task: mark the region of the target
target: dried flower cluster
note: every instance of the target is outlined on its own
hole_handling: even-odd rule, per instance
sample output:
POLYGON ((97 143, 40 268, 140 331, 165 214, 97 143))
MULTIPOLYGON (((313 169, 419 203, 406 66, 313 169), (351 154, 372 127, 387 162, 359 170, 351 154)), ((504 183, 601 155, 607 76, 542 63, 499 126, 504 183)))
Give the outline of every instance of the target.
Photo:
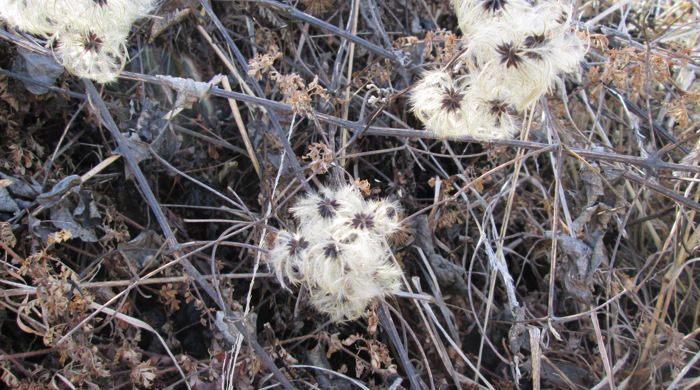
POLYGON ((305 10, 308 13, 315 16, 321 15, 326 12, 333 7, 333 0, 301 0, 301 3, 306 7, 305 10))
POLYGON ((76 76, 89 78, 102 83, 114 81, 124 65, 127 58, 126 41, 132 23, 147 14, 158 0, 0 0, 0 17, 20 30, 40 36, 49 37, 56 41, 55 52, 58 59, 67 70, 76 76))
POLYGON ((320 85, 317 75, 308 86, 303 78, 296 73, 288 74, 282 74, 274 67, 274 63, 277 59, 282 57, 279 47, 274 43, 269 44, 269 52, 265 54, 256 54, 249 62, 249 66, 248 75, 258 80, 262 80, 264 75, 268 75, 270 79, 274 81, 283 97, 283 102, 291 106, 296 115, 307 116, 314 112, 312 102, 314 96, 320 97, 323 101, 327 101, 331 98, 326 89, 320 85))
POLYGON ((296 232, 279 231, 269 255, 269 264, 284 287, 288 283, 305 285, 310 293, 310 302, 318 310, 329 315, 333 321, 351 320, 362 316, 371 300, 390 294, 400 289, 400 268, 390 261, 390 248, 386 240, 401 229, 399 219, 400 209, 398 204, 385 200, 365 201, 357 189, 351 186, 344 186, 337 190, 322 187, 317 194, 306 195, 291 210, 300 225, 296 232))
POLYGON ((443 137, 464 135, 483 140, 511 138, 519 132, 518 113, 534 105, 541 96, 550 90, 560 74, 575 71, 586 52, 586 45, 580 38, 571 20, 571 9, 563 4, 543 1, 534 5, 523 0, 453 0, 460 27, 465 34, 466 48, 451 69, 428 71, 416 86, 411 97, 412 110, 428 129, 443 137), (459 76, 454 75, 453 69, 464 69, 466 74, 459 76))

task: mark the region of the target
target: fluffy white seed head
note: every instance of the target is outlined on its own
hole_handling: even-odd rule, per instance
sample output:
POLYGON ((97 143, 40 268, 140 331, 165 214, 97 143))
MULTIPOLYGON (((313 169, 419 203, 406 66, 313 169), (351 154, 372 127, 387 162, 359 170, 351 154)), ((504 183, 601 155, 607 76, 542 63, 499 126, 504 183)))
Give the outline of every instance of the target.
POLYGON ((373 246, 372 249, 362 246, 359 242, 349 243, 344 243, 334 239, 329 239, 310 250, 310 262, 313 266, 308 269, 308 280, 312 283, 309 290, 317 292, 312 296, 311 302, 319 311, 329 314, 334 321, 340 321, 346 319, 355 319, 363 314, 369 303, 373 300, 400 290, 400 270, 388 260, 390 254, 388 246, 373 246))
POLYGON ((384 296, 392 294, 401 290, 401 270, 392 263, 390 263, 387 258, 387 262, 375 268, 373 274, 373 278, 380 289, 380 295, 384 296))
POLYGON ((454 0, 452 1, 458 20, 459 27, 465 35, 467 35, 478 29, 481 24, 490 23, 494 21, 508 21, 514 14, 516 15, 532 7, 529 3, 523 0, 454 0))
POLYGON ((424 123, 426 129, 431 131, 440 137, 460 136, 468 132, 468 127, 473 120, 471 108, 465 98, 468 87, 468 79, 464 78, 455 80, 448 72, 441 70, 434 70, 425 73, 421 81, 416 84, 410 97, 411 109, 415 116, 424 123))
POLYGON ((127 36, 116 31, 111 33, 97 32, 90 30, 68 30, 60 33, 57 37, 58 43, 56 51, 56 55, 62 64, 74 75, 91 79, 103 83, 113 82, 124 66, 127 56, 127 51, 125 41, 127 36))
MULTIPOLYGON (((503 79, 491 76, 483 71, 477 78, 470 78, 470 83, 456 84, 460 88, 459 105, 457 109, 447 109, 446 104, 438 99, 444 99, 444 90, 456 85, 449 75, 442 71, 432 71, 417 85, 411 97, 412 110, 424 124, 427 129, 431 130, 441 137, 462 136, 467 136, 484 141, 511 138, 520 131, 517 123, 515 110, 511 109, 513 94, 520 93, 503 87, 503 79)), ((397 225, 390 227, 399 230, 398 220, 397 225)))
POLYGON ((67 70, 80 77, 86 77, 102 83, 113 81, 124 66, 127 57, 126 40, 132 24, 138 19, 147 15, 158 2, 154 0, 0 0, 0 17, 19 29, 40 36, 52 36, 57 42, 56 56, 67 70))
POLYGON ((316 193, 308 194, 300 198, 290 210, 294 216, 299 222, 300 229, 311 237, 317 237, 324 240, 328 234, 331 227, 335 222, 340 214, 341 210, 354 209, 362 200, 360 195, 353 192, 347 192, 335 191, 330 188, 323 187, 316 193))
POLYGON ((519 133, 520 129, 519 121, 516 109, 511 102, 513 94, 519 93, 516 91, 497 86, 493 87, 493 83, 485 82, 476 82, 468 93, 467 98, 474 112, 478 113, 478 119, 469 129, 468 135, 474 138, 485 141, 497 139, 508 139, 512 138, 519 133))
POLYGON ((335 219, 334 225, 330 227, 331 234, 337 239, 346 243, 354 243, 372 252, 380 253, 385 251, 386 243, 389 239, 401 229, 401 225, 399 221, 399 217, 401 210, 397 203, 384 200, 364 202, 362 207, 343 209, 340 210, 338 218, 335 219))
POLYGON ((377 254, 370 251, 364 250, 355 243, 347 244, 332 238, 328 238, 313 245, 309 252, 309 261, 305 270, 310 286, 332 293, 342 293, 355 283, 359 283, 358 277, 366 275, 364 270, 370 266, 377 254))
POLYGON ((344 240, 354 233, 367 233, 376 237, 388 238, 400 229, 399 217, 402 210, 397 202, 381 201, 365 201, 357 189, 352 186, 343 186, 336 189, 323 187, 316 193, 310 194, 300 198, 290 210, 299 223, 300 230, 309 237, 317 236, 322 240, 330 234, 339 239, 344 240))
POLYGON ((119 31, 126 32, 136 20, 145 16, 152 10, 157 1, 149 0, 57 0, 50 14, 61 13, 55 17, 57 31, 65 28, 88 27, 94 30, 104 31, 113 29, 119 31))
POLYGON ((286 282, 296 285, 302 283, 306 277, 305 269, 307 261, 310 243, 302 236, 296 233, 290 233, 286 231, 279 231, 268 256, 268 262, 282 286, 287 288, 286 282))
POLYGON ((136 20, 147 15, 156 5, 158 1, 150 0, 0 0, 0 16, 12 25, 24 31, 41 36, 46 36, 61 32, 66 29, 80 30, 87 29, 106 32, 112 30, 123 32, 127 31, 136 20))
POLYGON ((483 23, 471 34, 469 45, 462 58, 479 85, 497 89, 505 89, 511 91, 510 97, 507 101, 521 111, 535 103, 540 97, 551 89, 558 75, 577 69, 586 51, 585 46, 572 30, 564 7, 545 4, 513 16, 507 20, 495 20, 490 23, 483 23))
POLYGON ((46 0, 0 0, 0 17, 16 28, 23 31, 40 36, 46 36, 50 35, 55 31, 54 26, 55 23, 48 12, 50 4, 54 1, 46 0))
POLYGON ((318 192, 301 197, 290 210, 298 222, 297 233, 291 234, 283 231, 279 233, 268 255, 268 262, 282 284, 289 282, 306 286, 310 292, 310 302, 318 310, 329 315, 335 321, 355 319, 364 314, 366 307, 372 300, 400 290, 400 270, 391 260, 391 250, 386 240, 400 229, 399 221, 401 210, 398 203, 385 200, 366 201, 355 187, 347 185, 336 188, 322 187, 318 192))
POLYGON ((400 231, 402 227, 400 222, 400 218, 402 214, 402 209, 398 202, 392 202, 384 199, 369 201, 368 204, 368 211, 374 216, 374 225, 373 230, 382 235, 387 239, 400 231))
POLYGON ((353 290, 349 296, 342 294, 332 293, 319 289, 313 289, 310 294, 310 302, 317 311, 327 314, 334 323, 354 320, 363 316, 367 307, 373 298, 358 298, 353 290))

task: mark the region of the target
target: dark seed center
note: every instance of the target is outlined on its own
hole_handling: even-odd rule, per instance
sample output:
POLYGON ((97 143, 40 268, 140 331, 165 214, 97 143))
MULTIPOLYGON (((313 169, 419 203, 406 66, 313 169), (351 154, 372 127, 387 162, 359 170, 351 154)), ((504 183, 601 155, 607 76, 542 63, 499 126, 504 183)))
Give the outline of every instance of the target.
MULTIPOLYGON (((524 45, 526 49, 536 49, 544 47, 549 41, 544 34, 534 34, 536 35, 531 35, 527 37, 524 41, 524 45)), ((541 54, 537 52, 532 51, 524 54, 529 58, 534 59, 540 59, 542 58, 541 54)))
POLYGON ((299 256, 303 250, 309 246, 309 242, 302 238, 297 239, 293 238, 287 243, 288 251, 290 256, 299 256))
POLYGON ((87 37, 85 44, 85 49, 86 51, 90 51, 99 52, 103 43, 104 43, 102 39, 98 37, 96 33, 92 32, 90 32, 87 37))
POLYGON ((335 212, 340 205, 335 199, 330 199, 325 197, 320 201, 318 203, 318 209, 319 213, 322 217, 327 219, 335 216, 335 212))
POLYGON ((498 46, 496 50, 500 56, 501 64, 506 64, 507 68, 513 67, 517 67, 524 61, 520 55, 522 52, 522 50, 516 47, 515 47, 513 43, 505 43, 498 46))
POLYGON ((371 229, 374 225, 373 216, 368 214, 361 213, 357 213, 352 220, 351 223, 354 228, 361 229, 371 229))
POLYGON ((490 107, 491 105, 490 112, 491 114, 495 116, 499 116, 506 114, 508 106, 503 101, 495 100, 491 100, 493 101, 489 101, 490 107))
POLYGON ((508 2, 508 0, 484 0, 482 6, 485 11, 489 11, 493 13, 497 11, 499 11, 505 8, 505 7, 508 2))
POLYGON ((324 255, 329 258, 336 259, 337 259, 341 252, 341 251, 336 244, 337 243, 330 243, 324 247, 324 255))
POLYGON ((441 102, 442 108, 448 111, 455 111, 459 109, 461 105, 464 95, 453 88, 448 88, 443 91, 443 97, 441 102))

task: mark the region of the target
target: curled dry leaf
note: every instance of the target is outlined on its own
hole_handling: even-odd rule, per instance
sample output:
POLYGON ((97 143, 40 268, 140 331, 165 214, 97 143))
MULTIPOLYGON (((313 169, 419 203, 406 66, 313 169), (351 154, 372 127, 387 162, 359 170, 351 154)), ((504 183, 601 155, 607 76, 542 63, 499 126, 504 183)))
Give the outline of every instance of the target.
POLYGON ((311 161, 310 167, 313 172, 319 174, 323 174, 327 172, 331 165, 333 161, 333 154, 329 147, 323 143, 319 142, 315 142, 308 146, 309 151, 304 157, 304 159, 310 159, 311 161))
POLYGON ((16 238, 12 230, 12 227, 10 223, 5 221, 0 221, 0 240, 6 245, 12 249, 17 243, 16 238))

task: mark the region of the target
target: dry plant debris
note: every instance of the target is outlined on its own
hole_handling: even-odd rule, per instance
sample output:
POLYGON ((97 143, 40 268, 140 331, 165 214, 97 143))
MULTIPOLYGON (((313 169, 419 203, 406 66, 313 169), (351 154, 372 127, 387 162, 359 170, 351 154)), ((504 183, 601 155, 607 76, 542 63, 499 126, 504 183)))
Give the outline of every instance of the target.
POLYGON ((0 365, 0 387, 16 389, 222 388, 513 389, 688 389, 700 386, 700 299, 698 267, 700 255, 700 81, 700 7, 695 0, 668 2, 517 0, 263 0, 251 1, 161 0, 0 0, 0 365))

